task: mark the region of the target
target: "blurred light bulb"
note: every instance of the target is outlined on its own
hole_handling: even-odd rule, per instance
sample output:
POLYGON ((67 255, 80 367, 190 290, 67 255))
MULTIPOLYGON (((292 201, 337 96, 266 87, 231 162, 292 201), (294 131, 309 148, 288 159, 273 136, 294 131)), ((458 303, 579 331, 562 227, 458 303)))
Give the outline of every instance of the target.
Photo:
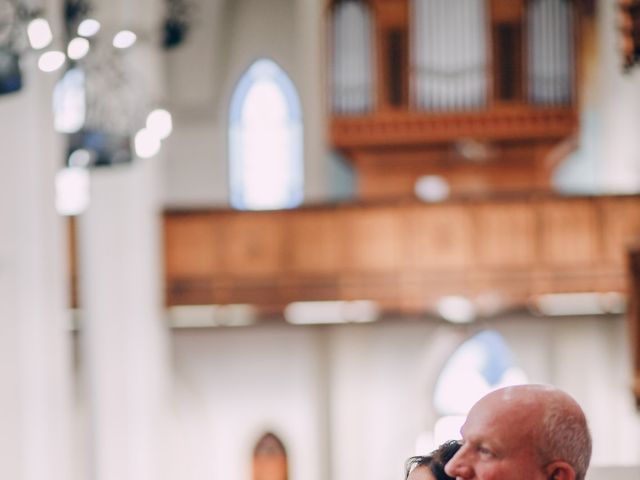
POLYGON ((148 158, 152 157, 158 153, 161 147, 160 139, 152 132, 146 128, 142 128, 135 136, 134 140, 135 150, 138 157, 143 158, 148 158))
POLYGON ((90 48, 89 42, 86 38, 80 37, 76 37, 70 41, 67 47, 67 54, 69 58, 74 60, 78 60, 84 57, 88 52, 90 48))
POLYGON ((470 323, 476 318, 476 310, 474 304, 466 297, 455 295, 450 296, 445 296, 439 300, 436 307, 439 314, 446 320, 453 323, 470 323))
POLYGON ((70 155, 68 159, 68 164, 70 167, 83 168, 89 167, 92 162, 93 153, 88 150, 82 148, 73 151, 70 155))
POLYGON ((136 34, 131 31, 127 30, 122 30, 115 35, 113 39, 113 46, 120 49, 125 49, 131 47, 135 43, 137 38, 136 34))
POLYGON ((443 177, 435 175, 426 175, 418 178, 415 184, 414 189, 416 196, 421 200, 425 202, 440 202, 446 200, 449 195, 449 186, 447 182, 443 177))
POLYGON ((55 198, 56 209, 59 214, 68 216, 73 215, 77 215, 85 211, 89 204, 90 198, 90 179, 88 171, 84 168, 71 167, 60 170, 56 175, 55 182, 56 197, 55 198))
POLYGON ((27 33, 30 45, 34 49, 41 49, 47 47, 51 42, 53 38, 52 32, 48 21, 42 18, 36 18, 29 23, 27 29, 27 33))
POLYGON ((161 109, 156 109, 149 114, 146 121, 146 125, 147 129, 154 133, 158 138, 163 139, 167 138, 172 133, 172 116, 167 110, 161 109))
POLYGON ((58 70, 65 62, 66 57, 65 54, 59 51, 48 51, 41 55, 38 61, 38 66, 42 72, 52 72, 58 70))
POLYGON ((85 37, 91 37, 98 33, 101 27, 100 23, 96 19, 87 18, 81 22, 78 26, 77 31, 78 35, 85 37))

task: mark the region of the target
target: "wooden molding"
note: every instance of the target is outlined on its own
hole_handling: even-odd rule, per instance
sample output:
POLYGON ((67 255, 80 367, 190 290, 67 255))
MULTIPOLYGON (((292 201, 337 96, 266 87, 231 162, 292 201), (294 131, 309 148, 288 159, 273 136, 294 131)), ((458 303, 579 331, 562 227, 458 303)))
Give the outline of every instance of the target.
POLYGON ((640 196, 566 198, 550 195, 519 195, 501 198, 460 199, 438 204, 425 204, 410 200, 405 201, 310 207, 278 212, 203 211, 195 212, 169 211, 165 213, 166 297, 169 305, 251 303, 264 313, 279 314, 288 302, 303 300, 376 300, 384 311, 419 315, 432 309, 443 295, 460 294, 474 298, 485 295, 499 296, 503 309, 529 305, 532 296, 547 293, 600 291, 626 292, 627 248, 640 233, 640 196))
POLYGON ((636 243, 634 247, 629 249, 628 257, 629 273, 629 306, 628 310, 629 330, 629 335, 631 342, 633 373, 632 387, 638 409, 640 410, 640 243, 636 243))
POLYGON ((331 141, 336 148, 348 150, 378 147, 411 146, 424 146, 432 144, 453 142, 462 138, 497 141, 540 140, 561 140, 573 134, 578 126, 576 110, 572 107, 549 107, 503 106, 484 110, 455 113, 385 112, 362 116, 334 116, 331 122, 331 141))

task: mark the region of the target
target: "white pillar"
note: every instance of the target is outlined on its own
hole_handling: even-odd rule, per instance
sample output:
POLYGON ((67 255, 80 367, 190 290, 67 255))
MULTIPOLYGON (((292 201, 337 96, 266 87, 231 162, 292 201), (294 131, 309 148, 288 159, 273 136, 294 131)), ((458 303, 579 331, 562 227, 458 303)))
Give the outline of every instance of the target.
POLYGON ((296 37, 296 77, 301 101, 304 120, 305 195, 305 203, 315 203, 326 199, 329 191, 328 178, 329 153, 326 148, 327 103, 326 94, 328 82, 325 73, 326 69, 318 59, 325 59, 326 31, 324 17, 326 10, 326 3, 315 0, 296 0, 296 15, 295 19, 296 37))
POLYGON ((81 304, 84 312, 82 330, 87 392, 87 409, 91 443, 91 480, 153 480, 163 478, 163 454, 162 445, 168 372, 167 351, 167 331, 161 311, 161 284, 159 218, 155 192, 156 164, 151 160, 136 160, 133 165, 98 169, 92 172, 91 205, 81 219, 79 236, 80 250, 81 304))
MULTIPOLYGON (((169 390, 168 332, 163 313, 161 246, 161 209, 157 190, 160 158, 135 159, 131 164, 92 169, 91 174, 91 197, 89 209, 82 215, 79 224, 80 276, 80 301, 83 312, 82 337, 90 447, 89 476, 91 480, 157 480, 169 477, 168 453, 165 448, 169 390)), ((149 96, 142 104, 152 106, 160 97, 163 76, 161 58, 156 42, 163 3, 158 0, 148 0, 139 2, 119 1, 97 3, 95 15, 101 22, 104 36, 126 27, 138 33, 138 43, 125 53, 125 66, 133 76, 144 84, 138 90, 149 96)))
POLYGON ((63 163, 61 138, 53 132, 51 113, 51 95, 55 74, 48 75, 37 71, 33 54, 23 64, 25 72, 25 85, 22 92, 0 96, 0 315, 0 478, 23 480, 70 480, 71 390, 70 334, 67 322, 68 295, 67 250, 64 219, 56 215, 54 201, 54 175, 63 163))
POLYGON ((598 0, 599 26, 599 60, 602 107, 602 134, 603 153, 602 164, 602 191, 614 193, 630 193, 640 191, 640 140, 637 134, 638 125, 640 121, 640 73, 637 66, 631 73, 622 73, 622 55, 618 44, 619 38, 617 15, 619 6, 617 0, 598 0))

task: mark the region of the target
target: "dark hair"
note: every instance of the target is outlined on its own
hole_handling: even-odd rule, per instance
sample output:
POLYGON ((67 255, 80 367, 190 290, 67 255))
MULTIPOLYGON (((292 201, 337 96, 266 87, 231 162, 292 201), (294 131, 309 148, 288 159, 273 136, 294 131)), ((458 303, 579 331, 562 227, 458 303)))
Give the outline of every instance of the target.
POLYGON ((427 466, 437 480, 454 480, 444 472, 444 468, 447 462, 453 457, 460 447, 460 444, 456 441, 447 441, 441 445, 429 455, 425 456, 415 456, 408 459, 405 464, 405 480, 407 480, 410 473, 413 469, 419 466, 427 466))
POLYGON ((405 463, 405 480, 408 480, 409 475, 413 469, 419 466, 426 466, 430 468, 433 461, 433 457, 429 455, 430 456, 414 456, 409 458, 405 463))

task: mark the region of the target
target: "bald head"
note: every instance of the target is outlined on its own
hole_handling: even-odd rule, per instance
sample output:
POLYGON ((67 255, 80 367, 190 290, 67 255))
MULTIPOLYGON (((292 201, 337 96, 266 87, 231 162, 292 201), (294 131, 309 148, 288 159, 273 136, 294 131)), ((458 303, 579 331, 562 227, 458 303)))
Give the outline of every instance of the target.
POLYGON ((591 441, 584 413, 578 404, 567 394, 555 388, 541 385, 524 385, 504 388, 492 392, 476 403, 470 412, 462 431, 465 446, 448 465, 448 473, 458 478, 493 478, 491 458, 501 458, 500 468, 507 469, 500 472, 499 478, 512 478, 525 479, 566 478, 576 480, 584 480, 591 453, 591 441), (487 458, 472 455, 471 447, 466 448, 467 439, 471 440, 470 445, 476 444, 479 452, 488 451, 487 458), (559 468, 564 475, 554 473, 559 468))
POLYGON ((546 463, 556 460, 563 460, 570 464, 576 471, 576 479, 580 480, 584 478, 590 461, 592 446, 585 415, 576 401, 566 393, 554 387, 543 385, 521 385, 501 389, 489 394, 484 398, 491 400, 493 396, 498 402, 502 402, 505 406, 520 409, 524 417, 525 424, 528 424, 532 435, 531 439, 538 453, 541 462, 546 463))

